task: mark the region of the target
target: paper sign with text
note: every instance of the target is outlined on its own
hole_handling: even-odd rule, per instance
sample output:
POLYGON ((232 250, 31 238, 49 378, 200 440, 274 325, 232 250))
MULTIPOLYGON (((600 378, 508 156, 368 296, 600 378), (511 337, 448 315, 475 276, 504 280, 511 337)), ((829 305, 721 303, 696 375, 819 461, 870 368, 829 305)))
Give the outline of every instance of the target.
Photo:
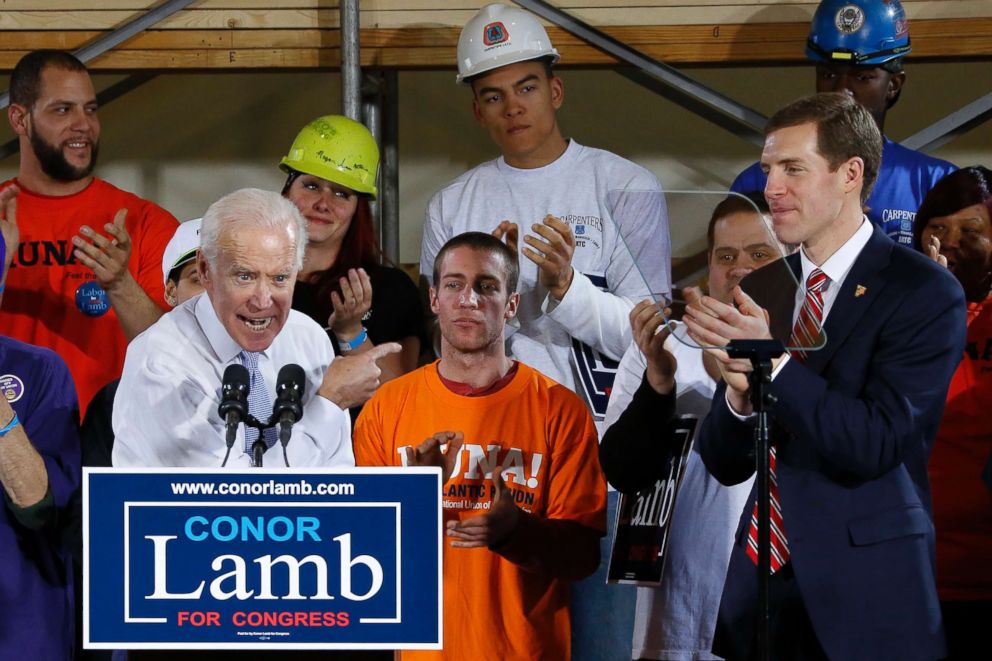
POLYGON ((241 472, 206 469, 84 470, 84 643, 92 649, 226 649, 249 648, 298 649, 441 649, 442 627, 440 469, 371 468, 333 471, 287 469, 241 472))

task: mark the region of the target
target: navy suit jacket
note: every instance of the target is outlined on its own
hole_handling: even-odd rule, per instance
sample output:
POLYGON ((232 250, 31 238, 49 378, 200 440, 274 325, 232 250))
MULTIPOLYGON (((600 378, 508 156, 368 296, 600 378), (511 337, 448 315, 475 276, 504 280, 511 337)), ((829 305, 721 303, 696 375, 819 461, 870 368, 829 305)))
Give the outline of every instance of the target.
MULTIPOLYGON (((934 541, 927 462, 941 417, 949 381, 963 353, 966 331, 966 307, 963 292, 956 278, 924 256, 897 245, 876 228, 846 278, 824 324, 826 347, 809 353, 805 363, 791 358, 775 377, 769 391, 778 399, 772 408, 780 501, 796 581, 820 644, 832 660, 937 659, 945 653, 934 571, 934 541)), ((741 421, 729 411, 721 383, 710 414, 701 429, 700 454, 711 473, 724 484, 738 484, 754 474, 753 420, 741 421)), ((731 658, 745 656, 751 643, 757 596, 757 569, 743 551, 754 500, 753 492, 739 525, 721 605, 720 624, 730 649, 714 650, 731 658)), ((750 289, 757 301, 781 299, 781 293, 750 289)), ((787 258, 794 273, 799 271, 799 254, 787 258)))

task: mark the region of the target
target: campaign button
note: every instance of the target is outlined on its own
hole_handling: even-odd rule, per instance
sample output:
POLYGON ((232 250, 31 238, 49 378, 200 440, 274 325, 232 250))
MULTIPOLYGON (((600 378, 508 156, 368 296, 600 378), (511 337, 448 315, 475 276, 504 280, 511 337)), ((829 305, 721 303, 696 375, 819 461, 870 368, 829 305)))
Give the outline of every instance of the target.
POLYGON ((0 391, 6 399, 8 403, 12 403, 18 401, 24 393, 24 386, 23 382, 18 376, 11 374, 0 375, 0 391))
POLYGON ((75 293, 75 299, 77 307, 83 314, 92 317, 98 317, 104 315, 110 308, 110 304, 106 291, 96 282, 91 280, 86 282, 78 287, 75 293))

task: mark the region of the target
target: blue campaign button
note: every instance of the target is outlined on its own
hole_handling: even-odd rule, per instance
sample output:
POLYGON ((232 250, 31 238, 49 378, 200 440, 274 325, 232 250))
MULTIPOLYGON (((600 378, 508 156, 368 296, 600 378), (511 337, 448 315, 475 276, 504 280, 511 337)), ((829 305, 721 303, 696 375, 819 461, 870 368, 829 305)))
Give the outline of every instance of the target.
POLYGON ((88 281, 78 287, 75 293, 75 301, 78 309, 84 314, 91 317, 98 317, 104 315, 110 308, 110 303, 106 292, 96 281, 88 281))

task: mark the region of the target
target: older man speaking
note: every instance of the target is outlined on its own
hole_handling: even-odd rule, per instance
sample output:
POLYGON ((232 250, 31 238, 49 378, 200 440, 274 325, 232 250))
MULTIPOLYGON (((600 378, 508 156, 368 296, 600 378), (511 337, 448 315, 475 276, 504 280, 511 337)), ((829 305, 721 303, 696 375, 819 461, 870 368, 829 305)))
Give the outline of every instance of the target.
MULTIPOLYGON (((221 466, 226 454, 225 422, 218 413, 223 375, 228 365, 245 365, 250 375, 249 413, 263 421, 270 415, 275 397, 276 374, 285 364, 300 364, 306 376, 302 419, 295 425, 286 452, 292 466, 342 466, 354 464, 347 409, 367 401, 378 385, 379 369, 374 361, 401 348, 396 343, 384 344, 358 356, 335 359, 326 333, 312 320, 290 309, 293 289, 306 246, 306 224, 293 204, 272 192, 243 188, 214 203, 204 215, 198 264, 206 295, 196 296, 173 310, 130 344, 114 409, 113 426, 117 439, 113 454, 114 466, 221 466)), ((240 429, 226 466, 240 468, 252 465, 251 447, 260 434, 269 447, 275 442, 274 430, 240 429)))

